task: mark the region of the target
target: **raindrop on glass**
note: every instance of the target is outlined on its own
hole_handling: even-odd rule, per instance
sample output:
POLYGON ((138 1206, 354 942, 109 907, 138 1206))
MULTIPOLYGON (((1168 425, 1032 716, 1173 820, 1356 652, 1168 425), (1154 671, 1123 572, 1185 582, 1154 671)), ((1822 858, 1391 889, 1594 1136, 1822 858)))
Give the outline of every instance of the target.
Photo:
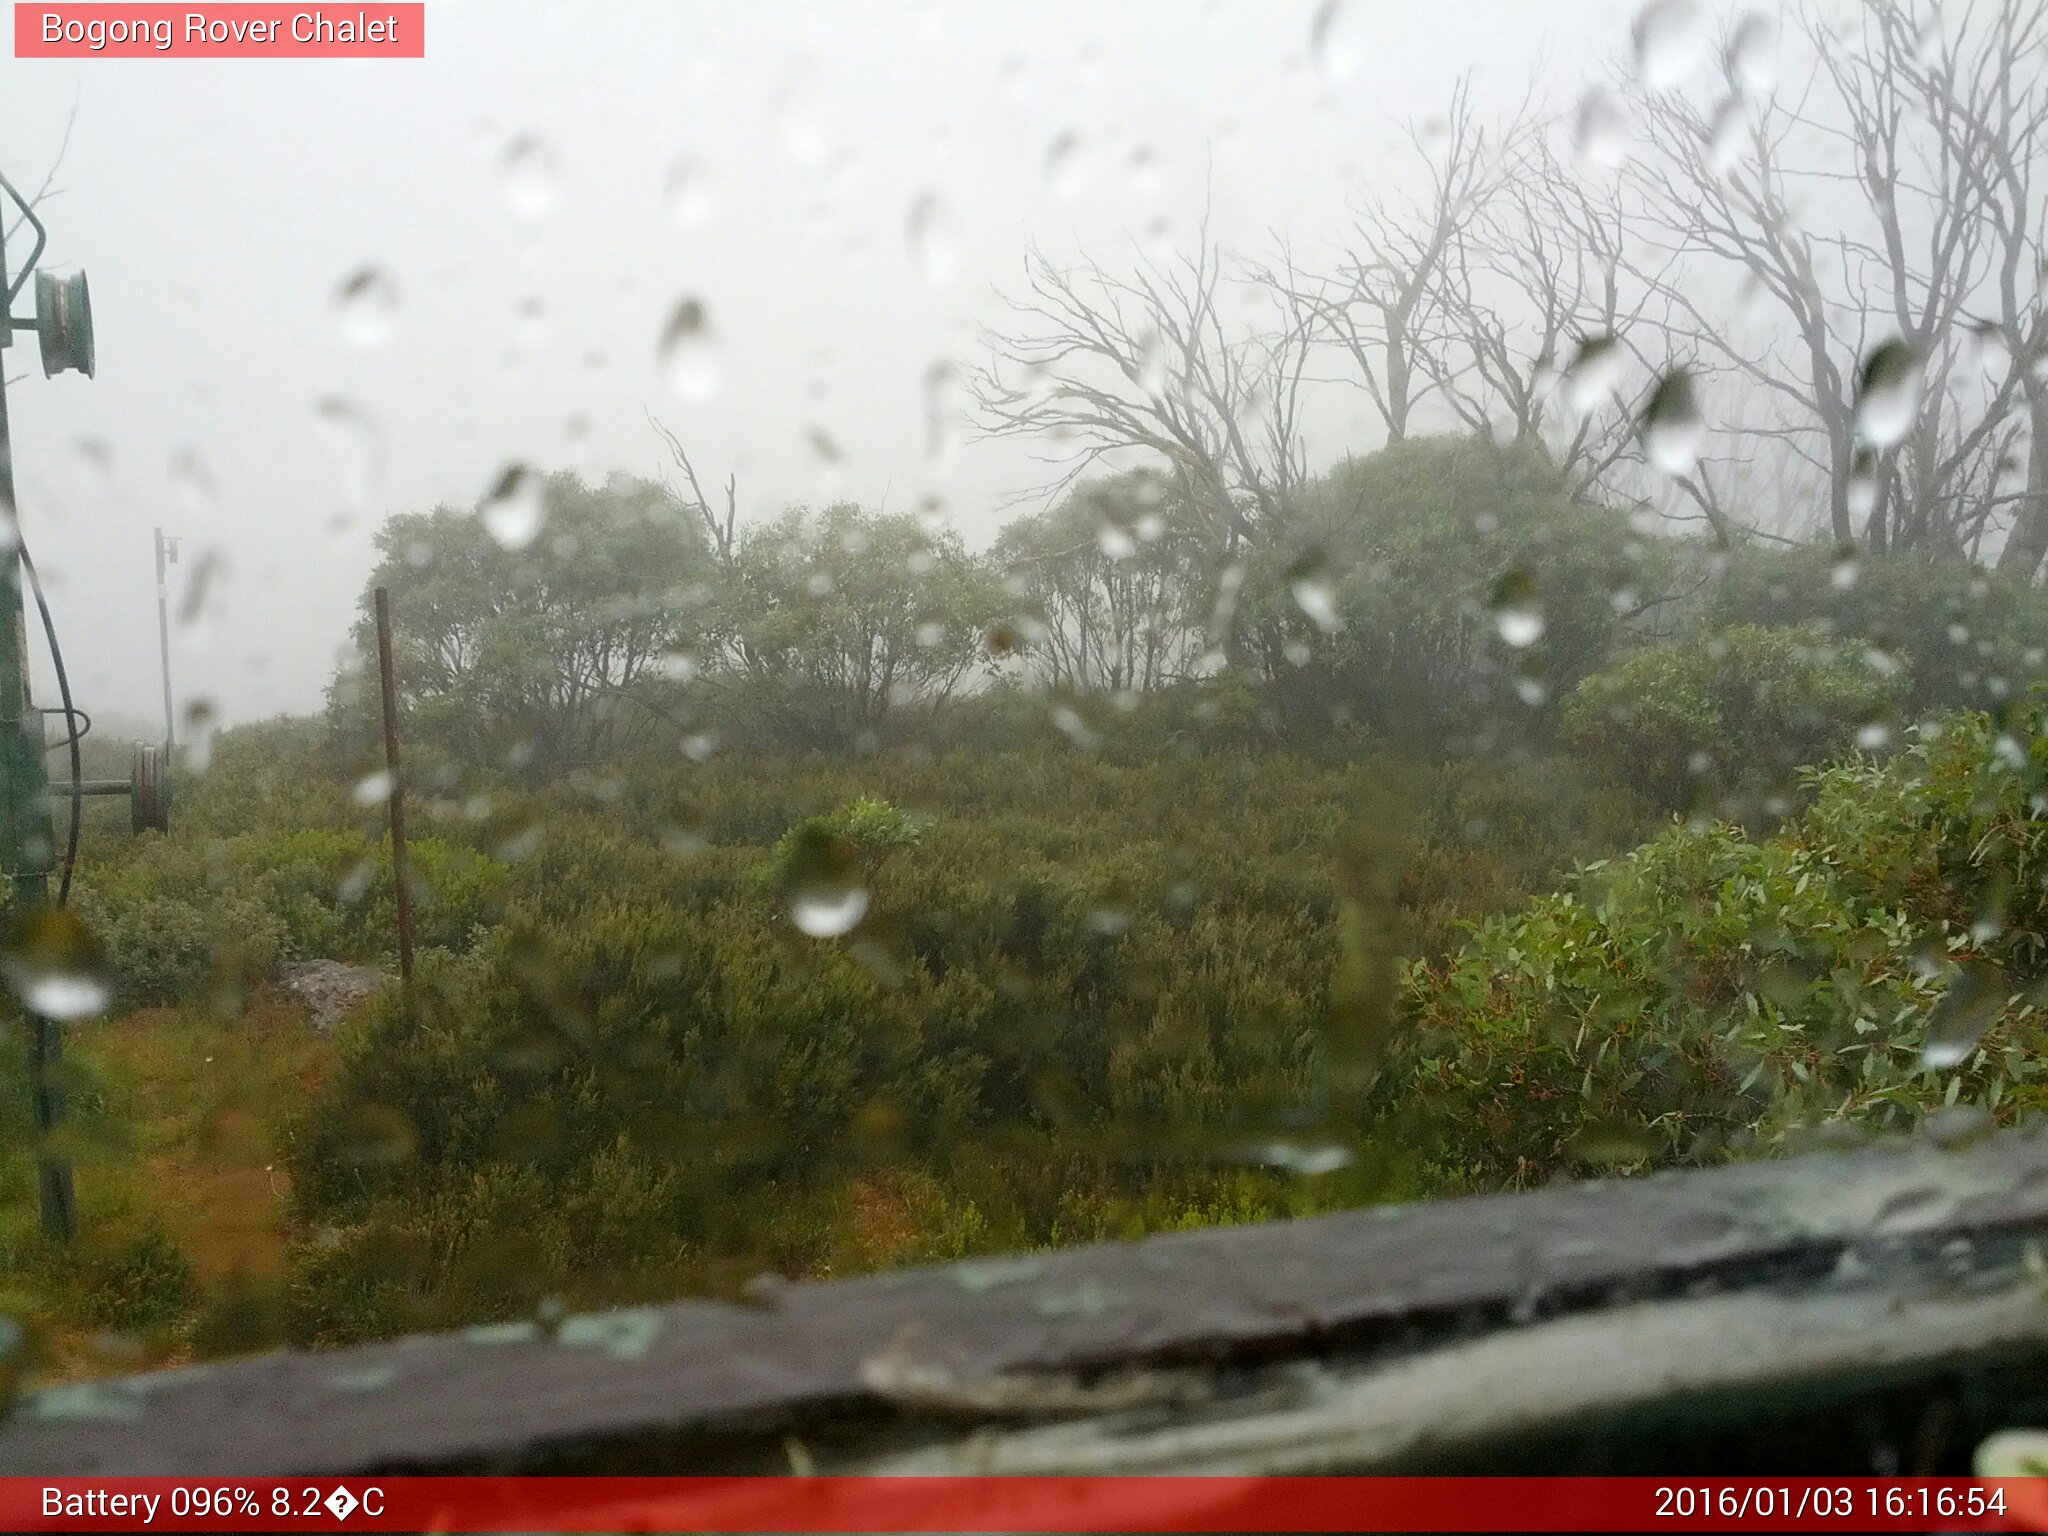
POLYGON ((845 456, 843 450, 825 427, 814 423, 806 429, 806 441, 814 458, 822 464, 832 465, 842 462, 845 456))
POLYGON ((506 147, 499 159, 500 188, 507 207, 517 216, 530 220, 542 218, 552 210, 557 196, 557 172, 553 154, 545 143, 535 137, 529 135, 516 138, 506 147))
POLYGON ((1678 476, 1688 473, 1697 462, 1706 431, 1695 382, 1688 369, 1674 368, 1659 381, 1643 411, 1642 432, 1645 448, 1652 465, 1667 475, 1678 476))
POLYGON ((398 302, 396 287, 388 275, 376 266, 366 266, 351 273, 342 280, 336 291, 335 306, 341 334, 350 345, 365 350, 372 350, 388 342, 395 327, 398 302))
POLYGON ((678 398, 690 403, 705 400, 718 391, 721 375, 718 352, 704 303, 693 296, 680 299, 663 327, 658 346, 659 361, 669 387, 678 398))
POLYGON ((1134 556, 1137 551, 1137 544, 1130 530, 1113 523, 1105 523, 1098 532, 1096 540, 1098 547, 1104 556, 1113 562, 1121 562, 1134 556))
POLYGON ((1653 0, 1638 13, 1632 32, 1637 76, 1650 91, 1668 91, 1682 82, 1698 66, 1708 44, 1705 19, 1695 0, 1653 0))
POLYGON ((848 840, 810 825, 796 833, 783 870, 783 886, 792 921, 802 933, 815 938, 838 937, 852 930, 865 915, 871 898, 862 880, 858 853, 848 840))
POLYGON ((1573 411, 1581 415, 1589 414, 1614 395, 1626 363, 1626 354, 1618 338, 1609 332, 1584 338, 1565 370, 1563 381, 1567 402, 1573 411))
POLYGON ((1589 164, 1606 167, 1619 167, 1626 158, 1628 133, 1626 121, 1610 96, 1599 87, 1592 87, 1582 98, 1573 118, 1572 145, 1579 158, 1589 164))
POLYGON ((1311 21, 1309 49, 1317 68, 1330 80, 1339 82, 1350 78, 1358 70, 1362 51, 1356 35, 1360 25, 1356 5, 1347 0, 1322 0, 1311 21))
POLYGON ((1087 162, 1083 142, 1078 132, 1067 130, 1057 135, 1048 146, 1044 161, 1044 175, 1050 189, 1057 198, 1070 199, 1082 191, 1087 179, 1087 162))
POLYGON ((1922 384, 1922 362, 1916 350, 1901 337, 1880 344, 1864 362, 1859 375, 1855 413, 1857 435, 1879 449, 1894 446, 1906 436, 1919 412, 1922 384))
POLYGON ((1845 490, 1845 501, 1848 511, 1857 518, 1867 518, 1877 507, 1881 486, 1877 451, 1868 444, 1858 446, 1853 455, 1845 490))
POLYGON ((76 1021, 105 1013, 113 1002, 113 985, 100 943, 81 917, 70 908, 45 905, 30 910, 13 924, 0 962, 16 995, 30 1012, 56 1021, 76 1021))
POLYGON ((906 222, 907 241, 914 260, 927 281, 936 286, 943 286, 951 281, 957 270, 959 259, 957 236, 947 206, 936 193, 927 192, 918 196, 911 205, 906 222))
POLYGON ((1929 1016, 1922 1054, 1922 1066, 1936 1071, 1964 1064, 2001 1010, 2010 992, 2006 976, 1994 966, 1972 963, 1959 969, 1929 1016))
POLYGON ((1297 563, 1289 573, 1289 591, 1296 605, 1325 634, 1335 634, 1343 625, 1336 607, 1336 594, 1328 562, 1320 554, 1312 554, 1297 563))
POLYGON ((2012 360, 2012 353, 2002 328, 1991 320, 1974 323, 1969 329, 1970 348, 1980 370, 1989 379, 1998 380, 2010 371, 2012 360))
POLYGON ((1776 84, 1776 27, 1765 15, 1752 12, 1745 15, 1730 33, 1725 60, 1728 78, 1740 89, 1753 95, 1767 92, 1776 84))
POLYGON ((544 489, 540 475, 527 465, 514 463, 506 466, 480 504, 479 516, 487 533, 503 548, 515 552, 527 548, 539 534, 545 519, 544 489))
POLYGON ((1507 573, 1496 583, 1489 603, 1497 632, 1504 643, 1515 649, 1527 649, 1541 639, 1546 627, 1545 618, 1537 603, 1534 582, 1526 571, 1516 570, 1507 573))
POLYGON ((1717 106, 1708 126, 1704 155, 1708 171, 1717 177, 1726 178, 1740 162, 1744 147, 1744 106, 1740 98, 1731 95, 1717 106))
POLYGON ((170 469, 173 491, 180 505, 188 512, 202 513, 212 509, 216 499, 216 490, 210 471, 196 450, 184 447, 173 456, 170 469))
POLYGON ((377 770, 363 777, 352 789, 351 797, 357 805, 366 807, 382 805, 390 800, 395 781, 389 770, 377 770))
POLYGON ((688 227, 703 223, 711 213, 712 201, 708 172, 694 156, 682 155, 671 162, 664 179, 664 202, 670 218, 677 224, 688 227))

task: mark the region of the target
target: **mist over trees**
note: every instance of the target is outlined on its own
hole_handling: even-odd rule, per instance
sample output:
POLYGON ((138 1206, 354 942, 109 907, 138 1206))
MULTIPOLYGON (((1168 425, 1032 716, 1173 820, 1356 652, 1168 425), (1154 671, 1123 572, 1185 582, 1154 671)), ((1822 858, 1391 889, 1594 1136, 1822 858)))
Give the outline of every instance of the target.
POLYGON ((977 548, 929 504, 765 506, 694 425, 650 422, 659 478, 510 472, 484 501, 393 517, 324 717, 229 732, 170 836, 122 845, 82 889, 126 1004, 244 995, 282 959, 388 963, 393 911, 370 592, 392 594, 421 959, 417 997, 376 1000, 345 1027, 286 1148, 296 1214, 266 1339, 321 1343, 726 1286, 766 1271, 808 1276, 1780 1151, 1814 1127, 1910 1128, 1946 1106, 2009 1121, 2047 1106, 2044 869, 2048 342, 2043 287, 2048 21, 2018 0, 1726 17, 1659 0, 1641 13, 1632 58, 1568 98, 1491 111, 1467 85, 1406 137, 1413 172, 1360 194, 1337 240, 1227 248, 1209 229, 1112 257, 1031 248, 963 379, 973 430, 1037 448, 1046 474, 977 548))
MULTIPOLYGON (((652 738, 838 747, 919 729, 959 701, 1028 688, 1121 700, 1211 684, 1227 669, 1258 691, 1269 728, 1324 729, 1336 721, 1468 749, 1547 729, 1571 689, 1630 647, 1700 622, 1765 622, 1861 636, 1904 671, 1934 660, 1990 587, 1933 575, 1871 580, 1933 594, 1835 614, 1791 593, 1814 573, 1788 546, 1835 548, 1826 579, 1846 592, 1860 554, 2032 583, 2048 555, 2048 329, 2041 174, 2048 138, 2048 21, 2017 0, 1923 13, 1900 0, 1876 0, 1845 21, 1811 9, 1706 22, 1692 7, 1652 4, 1639 22, 1634 53, 1563 109, 1536 96, 1493 114, 1461 83, 1441 116, 1408 126, 1409 196, 1364 189, 1333 245, 1227 251, 1202 227, 1179 251, 1060 259, 1034 246, 967 379, 975 430, 1030 441, 1057 465, 1045 497, 977 553, 926 517, 847 505, 769 513, 746 507, 736 473, 706 485, 683 434, 655 422, 673 471, 663 483, 546 481, 540 532, 511 551, 458 509, 396 520, 381 537, 379 575, 409 613, 402 671, 419 730, 471 764, 505 758, 541 775, 652 738), (1306 424, 1354 400, 1383 445, 1316 445, 1306 424)), ((1915 706, 2021 679, 2026 650, 2004 641, 1945 688, 1918 676, 1915 706)))
POLYGON ((1248 544, 1271 535, 1307 479, 1303 392, 1336 384, 1363 396, 1389 443, 1447 427, 1547 446, 1575 496, 1702 525, 1722 544, 1761 533, 1821 537, 1873 551, 1981 561, 2032 578, 2048 550, 2044 449, 2043 161, 2048 152, 2047 22, 2020 0, 1930 10, 1878 0, 1847 21, 1796 8, 1781 27, 1756 12, 1727 17, 1712 36, 1690 7, 1650 6, 1638 30, 1636 58, 1562 110, 1535 101, 1490 120, 1461 86, 1442 116, 1410 129, 1420 196, 1360 195, 1350 235, 1327 251, 1219 252, 1204 236, 1189 254, 1117 264, 1030 256, 1013 312, 975 381, 984 430, 1063 440, 1075 472, 1127 452, 1152 456, 1248 544), (1259 308, 1263 325, 1224 321, 1259 308))

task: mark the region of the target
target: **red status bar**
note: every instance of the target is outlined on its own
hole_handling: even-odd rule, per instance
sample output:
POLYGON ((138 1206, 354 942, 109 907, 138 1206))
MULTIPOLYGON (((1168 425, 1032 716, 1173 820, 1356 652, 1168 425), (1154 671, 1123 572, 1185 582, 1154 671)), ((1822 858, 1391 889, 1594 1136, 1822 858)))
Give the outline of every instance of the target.
POLYGON ((885 1532, 1257 1532, 1786 1530, 1907 1531, 2048 1530, 2048 1479, 1195 1477, 350 1478, 346 1479, 0 1478, 0 1528, 8 1531, 885 1532))

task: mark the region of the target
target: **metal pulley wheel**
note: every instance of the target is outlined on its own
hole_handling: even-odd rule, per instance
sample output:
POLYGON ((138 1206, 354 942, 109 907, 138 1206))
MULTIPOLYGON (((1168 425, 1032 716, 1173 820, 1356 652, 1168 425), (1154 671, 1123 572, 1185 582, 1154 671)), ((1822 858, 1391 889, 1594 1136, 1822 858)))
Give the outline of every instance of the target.
POLYGON ((136 745, 134 752, 131 785, 131 817, 133 830, 138 833, 147 830, 168 831, 171 799, 171 776, 167 755, 162 747, 154 745, 136 745))

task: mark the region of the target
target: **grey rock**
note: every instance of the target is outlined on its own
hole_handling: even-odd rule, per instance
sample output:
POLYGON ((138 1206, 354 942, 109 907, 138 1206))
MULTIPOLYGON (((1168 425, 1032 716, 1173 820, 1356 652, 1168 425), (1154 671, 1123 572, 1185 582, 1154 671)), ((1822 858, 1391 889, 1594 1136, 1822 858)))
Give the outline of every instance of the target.
POLYGON ((314 1029, 322 1034, 332 1031, 358 1004, 390 984, 392 977, 373 967, 352 965, 325 958, 286 964, 278 973, 279 985, 308 1008, 314 1029))

